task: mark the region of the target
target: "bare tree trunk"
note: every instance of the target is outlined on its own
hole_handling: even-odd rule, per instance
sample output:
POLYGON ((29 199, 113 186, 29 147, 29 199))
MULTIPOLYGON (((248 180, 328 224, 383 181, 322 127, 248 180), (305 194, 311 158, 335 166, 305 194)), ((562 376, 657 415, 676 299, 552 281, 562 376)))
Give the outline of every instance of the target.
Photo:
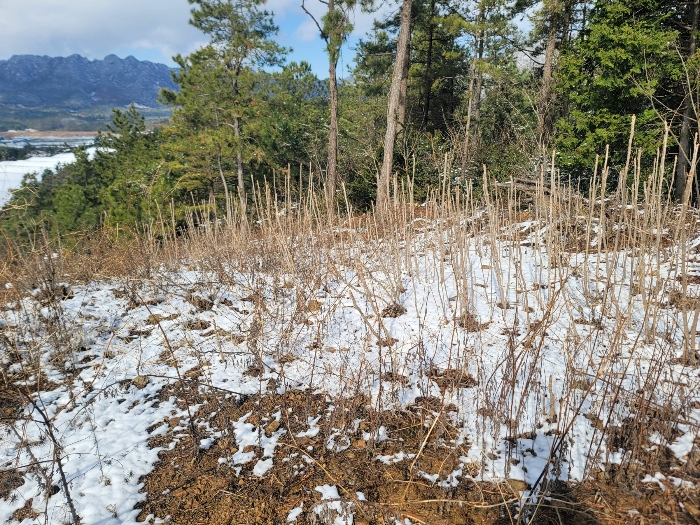
MULTIPOLYGON (((328 156, 327 179, 326 181, 327 203, 331 208, 335 197, 337 174, 338 134, 338 99, 336 69, 336 62, 331 58, 329 66, 330 104, 330 122, 329 133, 328 156)), ((330 6, 334 0, 330 0, 329 5, 330 6)))
POLYGON ((557 28, 557 18, 556 14, 550 12, 549 17, 549 29, 545 51, 545 58, 543 70, 543 75, 537 108, 537 115, 538 127, 537 131, 539 143, 546 145, 549 141, 552 129, 552 87, 554 63, 554 58, 556 50, 557 28))
MULTIPOLYGON (((689 165, 690 153, 689 149, 690 137, 690 129, 692 118, 693 105, 691 98, 693 94, 692 86, 690 86, 684 102, 683 120, 679 140, 679 153, 676 171, 674 189, 675 198, 680 201, 683 201, 686 187, 686 179, 689 165)), ((694 0, 693 5, 693 11, 688 54, 689 58, 693 56, 697 49, 697 34, 700 15, 700 0, 694 0)))
MULTIPOLYGON (((568 45, 572 38, 575 30, 574 25, 576 23, 575 10, 579 0, 570 0, 565 3, 562 24, 560 44, 560 48, 568 45)), ((570 114, 570 101, 568 97, 563 97, 561 101, 559 102, 561 114, 566 115, 570 114)), ((582 13, 581 29, 585 28, 586 6, 586 2, 584 2, 582 13)))
POLYGON ((243 161, 240 140, 240 131, 239 118, 235 116, 233 127, 237 145, 237 152, 236 154, 237 160, 238 193, 241 206, 241 211, 245 213, 246 205, 246 199, 243 169, 243 161))
MULTIPOLYGON (((337 10, 334 0, 319 0, 328 6, 328 20, 336 25, 326 25, 326 21, 322 25, 305 6, 304 0, 302 0, 301 8, 314 22, 326 44, 329 57, 329 75, 330 115, 328 149, 328 160, 326 184, 326 196, 328 211, 331 211, 335 197, 337 182, 338 148, 338 109, 337 64, 342 43, 346 37, 344 25, 333 17, 337 10)), ((341 7, 341 18, 345 17, 341 7)))
MULTIPOLYGON (((479 48, 483 55, 483 33, 481 29, 475 39, 479 42, 472 61, 469 89, 469 93, 465 131, 465 137, 463 145, 461 168, 461 176, 465 178, 466 174, 467 165, 470 155, 471 125, 473 113, 475 96, 480 99, 481 91, 481 81, 482 75, 479 71, 478 62, 480 58, 479 48), (475 86, 479 91, 475 94, 475 86), (479 78, 477 83, 477 75, 479 78)), ((485 17, 485 7, 483 3, 481 3, 477 22, 482 25, 485 17)))
POLYGON ((421 128, 426 129, 428 124, 431 98, 432 84, 432 57, 434 33, 434 29, 433 20, 435 8, 435 0, 431 0, 430 9, 430 20, 428 24, 428 45, 425 70, 424 87, 424 93, 423 112, 421 128))
POLYGON ((401 85, 399 97, 398 116, 398 122, 403 130, 405 127, 406 101, 407 97, 408 73, 410 62, 410 40, 409 43, 409 47, 406 53, 402 71, 401 85))
POLYGON ((389 188, 393 163, 394 144, 397 131, 398 115, 403 71, 407 57, 410 41, 410 33, 412 0, 403 0, 401 14, 401 24, 397 46, 397 51, 388 103, 387 124, 384 145, 384 154, 382 166, 378 182, 377 195, 377 207, 380 211, 385 209, 389 200, 389 188))
POLYGON ((224 172, 222 167, 221 156, 221 147, 220 143, 218 147, 217 158, 218 168, 219 172, 222 182, 224 190, 225 196, 225 205, 227 220, 227 225, 231 225, 231 204, 227 184, 224 172))
MULTIPOLYGON (((243 161, 240 128, 240 119, 237 114, 234 118, 233 124, 234 136, 236 140, 237 176, 238 187, 237 189, 242 213, 245 214, 247 196, 246 198, 243 168, 243 161)), ((238 98, 239 90, 239 77, 241 70, 241 64, 237 63, 232 69, 234 75, 233 80, 232 91, 236 100, 238 98)))
MULTIPOLYGON (((479 138, 479 129, 481 106, 481 94, 483 83, 483 71, 481 67, 477 67, 476 72, 476 83, 472 99, 474 105, 473 116, 472 118, 474 123, 473 136, 477 142, 479 138)), ((479 36, 477 50, 477 65, 480 64, 483 58, 484 46, 484 39, 485 37, 483 28, 481 28, 479 36)), ((481 15, 482 25, 484 20, 484 15, 482 11, 481 15)))

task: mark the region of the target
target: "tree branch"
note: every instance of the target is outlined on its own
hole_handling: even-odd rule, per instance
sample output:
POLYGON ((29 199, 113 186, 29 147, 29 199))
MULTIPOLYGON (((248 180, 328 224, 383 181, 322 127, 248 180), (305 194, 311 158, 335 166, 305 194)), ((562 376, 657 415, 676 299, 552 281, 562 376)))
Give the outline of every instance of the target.
POLYGON ((305 4, 305 0, 302 0, 301 8, 313 21, 317 27, 323 40, 328 44, 329 43, 328 36, 324 31, 315 17, 306 9, 305 4))

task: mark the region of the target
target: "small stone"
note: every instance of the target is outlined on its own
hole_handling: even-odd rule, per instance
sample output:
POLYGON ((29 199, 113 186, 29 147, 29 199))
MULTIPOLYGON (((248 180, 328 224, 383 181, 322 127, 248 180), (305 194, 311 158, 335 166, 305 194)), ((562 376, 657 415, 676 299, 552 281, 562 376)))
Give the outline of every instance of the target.
POLYGON ((272 421, 270 424, 265 427, 265 431, 267 435, 270 435, 277 431, 280 427, 280 423, 277 421, 272 421))
POLYGON ((149 381, 148 377, 144 376, 136 376, 132 381, 132 383, 136 388, 141 389, 145 388, 149 381))
POLYGON ((310 300, 307 306, 307 310, 312 313, 320 311, 322 308, 322 303, 316 300, 310 300))
POLYGON ((352 443, 353 448, 359 449, 363 449, 366 448, 367 444, 365 440, 363 439, 358 439, 352 443))
POLYGON ((250 444, 252 445, 246 445, 243 450, 243 453, 249 453, 255 451, 256 447, 257 446, 250 444))

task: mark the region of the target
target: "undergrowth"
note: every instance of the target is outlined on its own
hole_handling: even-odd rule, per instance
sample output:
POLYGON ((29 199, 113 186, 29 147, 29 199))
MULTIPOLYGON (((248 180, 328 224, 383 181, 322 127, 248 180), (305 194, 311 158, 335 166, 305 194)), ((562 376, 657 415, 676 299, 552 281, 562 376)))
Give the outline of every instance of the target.
MULTIPOLYGON (((168 409, 141 437, 159 456, 139 478, 138 519, 187 523, 351 523, 473 523, 697 523, 700 470, 697 324, 700 313, 700 216, 688 203, 673 204, 665 184, 663 160, 647 175, 632 155, 616 188, 610 188, 608 167, 604 162, 585 195, 558 181, 555 165, 543 167, 539 179, 492 186, 485 170, 482 195, 475 199, 472 187, 446 184, 417 207, 410 187, 394 182, 394 199, 388 208, 357 216, 348 204, 332 210, 311 187, 303 199, 275 198, 268 187, 257 191, 255 205, 244 214, 230 203, 226 219, 218 219, 212 202, 178 237, 166 223, 129 235, 103 231, 68 250, 40 233, 31 247, 8 246, 0 277, 4 288, 0 329, 3 448, 0 495, 15 520, 87 522, 92 500, 77 488, 85 475, 70 465, 81 451, 70 438, 77 422, 94 425, 90 453, 108 446, 92 404, 103 398, 133 399, 117 410, 168 409), (106 320, 97 303, 108 296, 120 313, 106 320), (36 495, 21 502, 17 494, 31 485, 36 495)), ((117 458, 98 451, 94 461, 105 487, 116 482, 107 473, 117 458)), ((112 500, 100 509, 117 519, 125 512, 112 500)), ((137 483, 127 471, 124 483, 137 483)))

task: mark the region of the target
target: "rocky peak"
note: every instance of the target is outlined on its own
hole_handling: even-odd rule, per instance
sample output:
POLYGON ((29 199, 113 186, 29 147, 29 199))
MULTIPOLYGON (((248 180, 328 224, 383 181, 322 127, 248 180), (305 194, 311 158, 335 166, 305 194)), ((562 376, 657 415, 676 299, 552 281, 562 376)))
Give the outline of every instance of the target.
POLYGON ((0 105, 33 108, 51 108, 77 110, 100 106, 122 106, 134 103, 150 107, 157 107, 157 95, 160 88, 164 87, 175 89, 168 66, 147 61, 139 61, 132 56, 122 59, 112 53, 102 60, 91 60, 75 54, 67 57, 55 57, 31 55, 14 55, 8 60, 0 60, 0 105))

